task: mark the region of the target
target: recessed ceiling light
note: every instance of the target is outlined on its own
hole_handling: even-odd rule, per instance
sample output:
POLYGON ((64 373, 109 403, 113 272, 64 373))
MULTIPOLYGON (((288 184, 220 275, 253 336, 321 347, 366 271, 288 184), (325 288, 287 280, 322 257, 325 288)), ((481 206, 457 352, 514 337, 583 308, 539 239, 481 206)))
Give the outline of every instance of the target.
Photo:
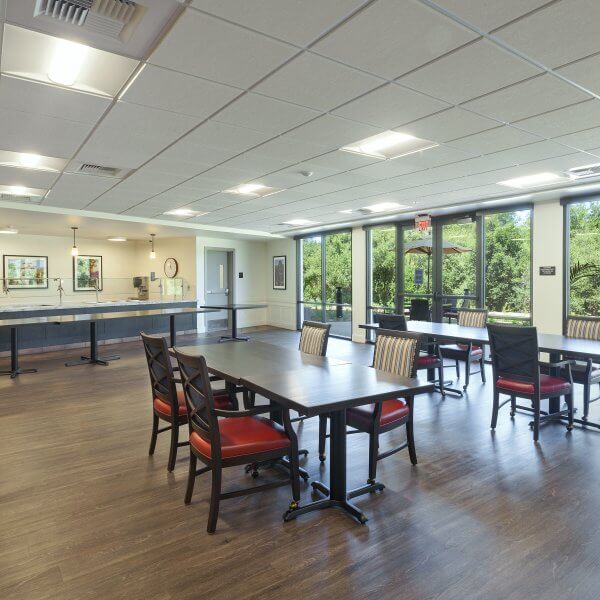
POLYGON ((110 237, 106 240, 113 242, 126 242, 127 240, 127 238, 123 237, 110 237))
POLYGON ((48 73, 48 78, 54 83, 70 87, 76 82, 88 52, 88 47, 71 41, 60 39, 56 45, 53 58, 48 73))
POLYGON ((294 219, 287 221, 283 222, 283 224, 292 226, 296 226, 315 225, 320 223, 318 222, 317 222, 305 219, 294 219))
POLYGON ((173 216, 190 217, 201 216, 209 213, 196 211, 189 209, 183 208, 179 208, 175 209, 162 213, 165 215, 173 216))
POLYGON ((389 130, 384 132, 364 139, 340 148, 340 150, 372 157, 391 160, 403 156, 436 147, 440 144, 435 142, 418 138, 409 134, 389 130))
POLYGON ((26 187, 22 186, 9 186, 9 190, 12 195, 19 196, 26 196, 28 195, 28 191, 26 187))
POLYGON ((271 187, 258 183, 246 183, 223 191, 226 193, 249 196, 255 198, 268 196, 284 190, 271 187))
POLYGON ((41 155, 26 153, 22 153, 19 157, 19 162, 23 167, 30 168, 35 168, 39 166, 42 159, 41 155))
POLYGON ((69 160, 45 156, 32 153, 26 153, 4 150, 0 150, 0 165, 4 166, 54 172, 61 172, 66 166, 69 160))
POLYGON ((353 209, 348 209, 344 210, 338 212, 341 214, 351 214, 356 211, 353 209))
POLYGON ((502 185, 508 187, 520 189, 549 185, 558 181, 565 180, 566 178, 557 174, 549 172, 543 172, 537 174, 515 178, 499 182, 498 185, 502 185))
POLYGON ((6 227, 4 227, 0 228, 0 234, 17 234, 18 232, 18 230, 10 226, 6 227))
POLYGON ((395 202, 382 202, 364 207, 364 210, 374 213, 386 212, 394 210, 404 209, 409 207, 395 202))

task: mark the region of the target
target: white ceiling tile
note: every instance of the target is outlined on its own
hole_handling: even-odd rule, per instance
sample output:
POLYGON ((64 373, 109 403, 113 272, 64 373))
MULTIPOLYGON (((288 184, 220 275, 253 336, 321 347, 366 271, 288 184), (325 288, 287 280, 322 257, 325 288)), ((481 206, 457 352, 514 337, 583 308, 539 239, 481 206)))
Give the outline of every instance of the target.
POLYGON ((345 145, 381 132, 381 129, 368 125, 344 119, 330 115, 324 115, 316 119, 295 129, 287 134, 290 138, 318 145, 329 151, 340 148, 345 145))
POLYGON ((400 131, 422 138, 438 142, 445 142, 499 126, 498 122, 456 107, 424 118, 402 127, 400 131))
POLYGON ((198 119, 152 108, 120 102, 118 102, 110 111, 77 155, 77 160, 108 166, 136 168, 161 151, 165 146, 184 134, 198 123, 198 119))
POLYGON ((580 85, 595 94, 600 94, 600 54, 574 62, 564 67, 555 70, 556 72, 565 77, 576 84, 580 85))
POLYGON ((495 32, 495 36, 532 58, 551 68, 557 67, 600 51, 600 43, 597 33, 597 25, 600 20, 600 3, 595 0, 562 0, 550 4, 546 7, 526 17, 495 32))
POLYGON ((212 149, 212 148, 225 150, 234 152, 229 157, 242 153, 252 147, 262 143, 271 137, 271 134, 255 130, 217 122, 215 121, 210 121, 203 124, 188 135, 181 142, 185 145, 202 147, 212 149))
POLYGON ((295 138, 292 138, 290 134, 283 134, 283 135, 273 139, 261 145, 252 151, 258 155, 289 161, 293 163, 300 162, 324 154, 323 147, 309 142, 303 142, 295 138))
POLYGON ((448 104, 412 90, 391 83, 372 91, 334 111, 333 114, 387 129, 393 128, 448 108, 448 104))
POLYGON ((187 207, 193 210, 204 211, 211 211, 218 210, 231 205, 236 204, 241 201, 239 197, 231 194, 217 193, 218 194, 213 194, 204 198, 190 203, 187 207))
POLYGON ((248 93, 235 101, 217 115, 214 120, 225 123, 271 133, 277 135, 306 122, 320 115, 318 111, 254 93, 248 93))
POLYGON ((552 138, 598 126, 600 125, 600 100, 594 99, 519 121, 514 125, 518 127, 544 137, 552 138))
POLYGON ((344 171, 381 162, 380 160, 376 158, 336 150, 310 160, 303 164, 310 170, 324 168, 322 167, 338 171, 344 171))
POLYGON ((19 186, 30 188, 43 189, 49 189, 59 176, 57 172, 52 172, 36 170, 0 165, 0 185, 19 186))
POLYGON ((485 94, 540 73, 542 71, 486 40, 480 40, 445 56, 399 79, 401 84, 452 103, 460 103, 485 94))
POLYGON ((546 74, 516 84, 474 100, 467 102, 463 106, 478 113, 507 122, 512 122, 592 98, 575 87, 550 74, 546 74))
POLYGON ((117 187, 111 189, 85 207, 86 209, 100 212, 115 213, 120 213, 132 206, 143 201, 147 195, 142 192, 134 192, 117 187))
POLYGON ((225 167, 236 169, 247 174, 257 176, 278 171, 294 164, 293 161, 280 160, 262 155, 253 150, 250 151, 228 161, 222 164, 225 167))
POLYGON ((489 130, 455 140, 450 145, 457 148, 477 154, 485 154, 519 146, 539 141, 539 137, 509 126, 502 126, 497 128, 489 130))
POLYGON ((295 48, 240 27, 187 8, 149 59, 149 63, 246 89, 290 58, 297 52, 295 48))
POLYGON ((510 161, 514 164, 523 164, 539 160, 563 156, 572 153, 571 149, 550 140, 544 140, 514 148, 487 155, 490 160, 501 161, 510 161))
POLYGON ((82 143, 91 129, 91 125, 57 118, 0 108, 0 143, 1 149, 19 152, 26 152, 61 158, 71 158, 73 154, 82 143))
POLYGON ((0 106, 7 109, 54 117, 82 123, 95 124, 111 103, 111 99, 78 92, 46 84, 0 75, 0 106))
POLYGON ((147 65, 122 97, 124 101, 192 116, 203 119, 208 117, 240 94, 243 90, 204 79, 151 65, 147 65))
POLYGON ((395 78, 440 56, 476 38, 476 34, 429 8, 412 0, 378 0, 315 45, 313 49, 318 53, 389 79, 395 78))
POLYGON ((254 0, 250 2, 243 0, 193 0, 192 6, 250 28, 298 45, 305 45, 318 37, 365 2, 365 0, 317 0, 254 0))
POLYGON ((372 76, 311 53, 302 53, 258 85, 253 90, 265 95, 319 110, 326 111, 338 106, 380 85, 382 80, 372 76))
POLYGON ((436 0, 436 4, 464 20, 484 31, 490 31, 508 23, 549 2, 548 0, 436 0))
POLYGON ((216 192, 239 184, 244 183, 253 178, 248 176, 247 172, 224 165, 219 165, 193 178, 190 182, 205 182, 213 187, 216 192))
POLYGON ((591 150, 600 147, 600 126, 599 126, 574 133, 554 138, 555 141, 580 150, 591 150))
POLYGON ((45 205, 57 206, 67 208, 84 208, 92 201, 119 182, 113 178, 90 176, 92 175, 67 174, 63 174, 54 186, 47 198, 42 203, 45 205))

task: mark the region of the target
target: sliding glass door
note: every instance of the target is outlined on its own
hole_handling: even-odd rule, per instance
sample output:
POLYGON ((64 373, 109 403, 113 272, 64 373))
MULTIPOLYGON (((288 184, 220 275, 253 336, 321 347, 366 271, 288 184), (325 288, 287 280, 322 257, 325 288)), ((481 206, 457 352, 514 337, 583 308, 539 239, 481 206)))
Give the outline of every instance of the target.
POLYGON ((318 321, 331 324, 331 335, 350 338, 352 333, 352 238, 350 230, 330 233, 298 239, 298 273, 300 273, 298 307, 298 326, 305 320, 318 321))

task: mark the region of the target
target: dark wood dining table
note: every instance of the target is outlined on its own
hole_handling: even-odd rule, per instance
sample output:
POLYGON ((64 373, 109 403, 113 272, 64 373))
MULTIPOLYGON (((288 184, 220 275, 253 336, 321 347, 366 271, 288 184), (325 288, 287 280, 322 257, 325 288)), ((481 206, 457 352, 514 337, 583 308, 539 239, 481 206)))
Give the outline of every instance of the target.
MULTIPOLYGON (((550 362, 555 363, 560 361, 562 356, 568 356, 575 359, 586 360, 590 358, 596 362, 600 362, 600 341, 575 338, 563 335, 538 333, 538 346, 540 351, 549 354, 550 362)), ((407 325, 408 330, 424 334, 439 341, 452 342, 469 342, 482 346, 489 345, 489 340, 487 328, 479 328, 462 326, 454 323, 444 323, 417 321, 408 320, 407 325)), ((551 398, 549 402, 549 414, 556 413, 557 418, 563 419, 560 415, 560 398, 551 398)), ((574 423, 600 428, 600 424, 575 418, 574 423)), ((368 323, 359 325, 360 328, 371 330, 379 330, 379 324, 368 323)))
POLYGON ((432 391, 433 384, 424 380, 403 378, 362 366, 331 358, 304 354, 295 349, 288 349, 261 342, 251 341, 247 344, 224 345, 210 344, 178 347, 178 351, 188 354, 204 356, 210 373, 262 396, 271 402, 309 417, 327 413, 331 418, 330 440, 331 456, 330 485, 313 481, 312 488, 327 497, 288 511, 283 515, 286 521, 309 512, 335 506, 346 511, 363 524, 367 521, 367 516, 350 501, 353 497, 377 489, 383 489, 383 484, 379 483, 348 491, 346 484, 346 409, 391 398, 411 396, 432 391))
POLYGON ((231 335, 223 336, 220 337, 220 342, 231 341, 248 341, 249 337, 239 336, 238 334, 237 321, 237 312, 241 310, 246 310, 268 308, 268 304, 209 304, 203 305, 199 308, 218 310, 216 311, 225 310, 231 312, 231 335))

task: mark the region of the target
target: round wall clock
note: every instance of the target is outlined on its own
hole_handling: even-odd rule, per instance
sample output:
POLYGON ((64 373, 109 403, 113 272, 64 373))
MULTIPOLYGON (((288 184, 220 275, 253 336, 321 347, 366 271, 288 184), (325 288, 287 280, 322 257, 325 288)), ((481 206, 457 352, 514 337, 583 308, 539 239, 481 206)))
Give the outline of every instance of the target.
POLYGON ((164 265, 164 271, 166 276, 170 278, 174 278, 178 272, 178 261, 174 258, 166 258, 164 265))

